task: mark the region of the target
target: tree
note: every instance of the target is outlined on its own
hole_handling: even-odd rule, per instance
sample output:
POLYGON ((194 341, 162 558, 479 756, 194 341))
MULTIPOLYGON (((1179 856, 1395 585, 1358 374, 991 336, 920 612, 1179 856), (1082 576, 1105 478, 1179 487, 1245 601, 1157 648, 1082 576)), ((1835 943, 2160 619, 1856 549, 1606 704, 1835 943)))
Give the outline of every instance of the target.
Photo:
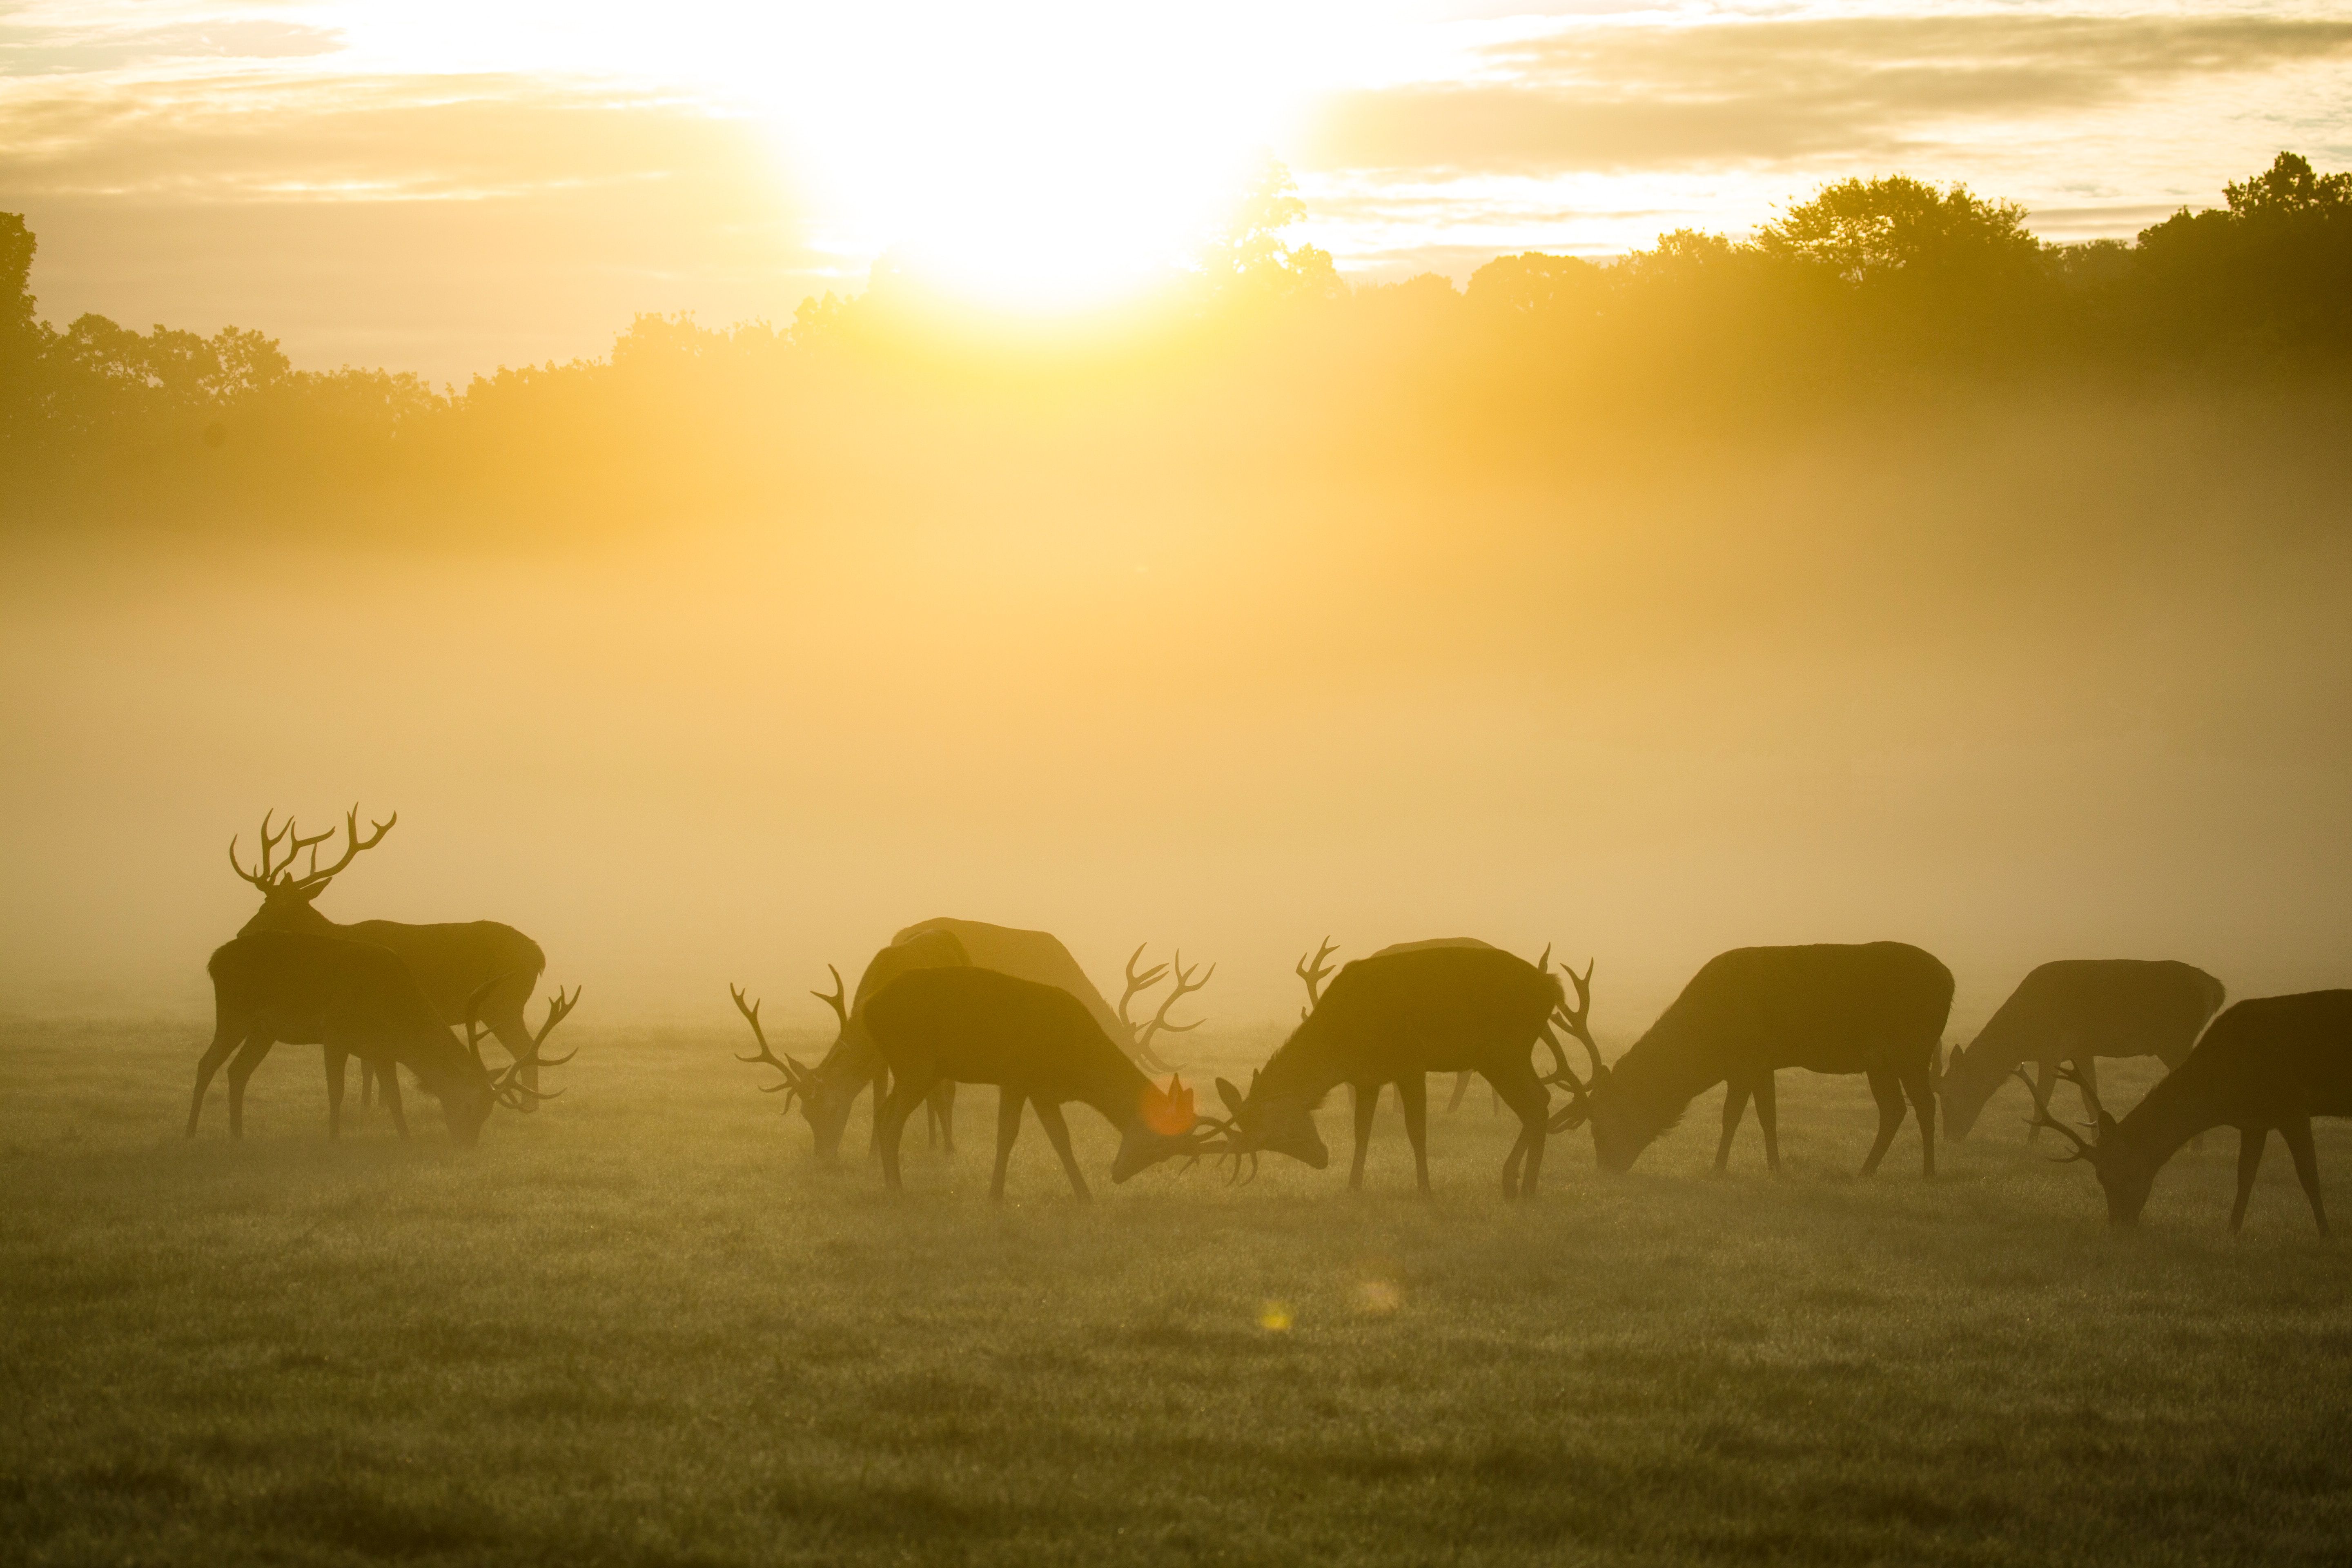
POLYGON ((1607 277, 1603 269, 1580 258, 1528 252, 1515 256, 1498 257, 1474 271, 1469 280, 1465 296, 1472 308, 1507 315, 1537 316, 1569 310, 1589 315, 1598 310, 1606 294, 1607 277))
POLYGON ((1349 291, 1328 253, 1311 246, 1290 247, 1282 238, 1282 231, 1305 218, 1307 208, 1286 167, 1269 159, 1236 207, 1224 236, 1204 247, 1201 266, 1213 296, 1223 300, 1280 301, 1340 299, 1349 291))
POLYGON ((1898 174, 1867 181, 1853 178, 1825 186, 1811 200, 1787 210, 1781 219, 1758 231, 1756 248, 1768 258, 1823 269, 1850 283, 1864 285, 1894 279, 2010 279, 2033 275, 2040 259, 2042 245, 2024 226, 2027 210, 2012 201, 1981 199, 1957 183, 1947 194, 1909 176, 1898 174))

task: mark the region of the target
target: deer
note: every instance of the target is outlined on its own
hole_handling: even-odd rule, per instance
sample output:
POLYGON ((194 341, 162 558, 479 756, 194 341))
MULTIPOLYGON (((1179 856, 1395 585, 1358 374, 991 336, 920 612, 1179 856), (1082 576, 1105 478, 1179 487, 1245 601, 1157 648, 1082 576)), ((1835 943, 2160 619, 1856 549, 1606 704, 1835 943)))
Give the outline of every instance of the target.
POLYGON ((1726 1083, 1727 1094, 1715 1170, 1723 1173, 1746 1102, 1754 1099, 1770 1171, 1780 1172, 1773 1073, 1781 1067, 1865 1075, 1880 1113, 1878 1134, 1861 1173, 1874 1173, 1904 1121, 1906 1094, 1920 1120, 1925 1176, 1934 1177, 1934 1100, 1930 1076, 1955 987, 1949 971, 1930 954, 1906 943, 1737 948, 1707 961, 1651 1028, 1614 1064, 1603 1069, 1596 1054, 1587 1083, 1561 1080, 1572 1098, 1550 1123, 1554 1132, 1590 1123, 1600 1166, 1619 1173, 1630 1169, 1643 1150, 1678 1121, 1691 1100, 1716 1083, 1726 1083))
MULTIPOLYGON (((1220 1152, 1254 1157, 1260 1150, 1285 1153, 1318 1170, 1329 1162, 1312 1114, 1333 1088, 1344 1082, 1355 1089, 1355 1148, 1349 1188, 1360 1191, 1378 1091, 1386 1082, 1397 1084, 1421 1193, 1431 1191, 1426 1158, 1426 1075, 1431 1072, 1475 1070, 1518 1116, 1523 1127, 1505 1163, 1501 1178, 1506 1197, 1531 1196, 1538 1184, 1549 1111, 1546 1080, 1538 1077, 1529 1054, 1538 1039, 1551 1048, 1559 1074, 1574 1080, 1553 1025, 1560 1024, 1582 1041, 1599 1067, 1582 1012, 1568 1009, 1561 977, 1549 971, 1549 950, 1534 964, 1501 950, 1448 944, 1413 948, 1351 962, 1341 968, 1297 1027, 1254 1076, 1246 1093, 1221 1077, 1215 1086, 1229 1115, 1220 1152)), ((1578 984, 1584 1008, 1589 1009, 1589 971, 1578 984)))
MULTIPOLYGON (((1965 1142, 1990 1096, 2024 1063, 2039 1064, 2039 1082, 2032 1085, 2036 1119, 2045 1114, 2060 1062, 2072 1060, 2079 1078, 2086 1115, 2097 1110, 2096 1058, 2157 1057, 2170 1070, 2182 1063, 2227 995, 2222 983, 2198 968, 2174 961, 2063 960, 2042 963, 2029 973, 1967 1047, 1956 1047, 1937 1078, 1945 1140, 1952 1144, 1965 1142)), ((2029 1119, 2029 1142, 2042 1131, 2038 1120, 2029 1119)))
MULTIPOLYGON (((865 1026, 862 1010, 872 995, 906 972, 938 967, 981 967, 1056 986, 1075 995, 1114 1040, 1126 1040, 1139 1062, 1156 1068, 1160 1059, 1150 1047, 1158 1035, 1188 1033, 1202 1023, 1173 1024, 1168 1013, 1183 997, 1205 987, 1215 969, 1162 963, 1138 970, 1146 946, 1139 945, 1126 964, 1126 988, 1116 1009, 1105 1002, 1063 944, 1049 933, 941 917, 905 928, 870 960, 854 994, 846 994, 839 972, 828 964, 835 990, 812 993, 837 1016, 836 1038, 814 1069, 773 1054, 753 1021, 758 1049, 739 1060, 772 1067, 784 1075, 767 1092, 791 1091, 814 1132, 820 1159, 835 1160, 855 1101, 871 1084, 877 1113, 873 1137, 878 1150, 878 1110, 887 1090, 887 1069, 865 1026), (1132 999, 1173 973, 1174 984, 1151 1018, 1139 1023, 1128 1016, 1132 999)), ((954 1081, 943 1080, 927 1105, 927 1134, 935 1132, 951 1152, 954 1081)), ((746 1004, 738 992, 737 1008, 749 1018, 757 1003, 746 1004)))
MULTIPOLYGON (((308 931, 263 931, 242 933, 215 952, 207 964, 215 996, 215 1033, 207 1058, 218 1058, 243 1045, 231 1067, 231 1135, 242 1137, 242 1083, 273 1039, 322 1045, 331 1085, 330 1138, 338 1138, 344 1064, 353 1055, 375 1067, 385 1088, 385 1100, 402 1139, 410 1136, 398 1089, 397 1067, 406 1067, 440 1103, 454 1142, 472 1148, 492 1110, 500 1104, 518 1110, 549 1097, 526 1081, 533 1068, 562 1066, 571 1056, 550 1059, 539 1055, 548 1036, 576 1006, 579 992, 550 999, 546 1019, 508 1067, 494 1075, 482 1060, 479 1021, 469 1015, 462 1045, 406 963, 395 952, 374 944, 308 931)), ((467 1001, 478 1005, 506 978, 493 976, 467 1001)))
MULTIPOLYGON (((1312 957, 1303 954, 1294 971, 1305 984, 1309 996, 1309 1006, 1301 1010, 1302 1022, 1318 1001, 1319 984, 1332 973, 1326 962, 1337 951, 1327 936, 1312 957)), ((1399 952, 1438 947, 1458 947, 1493 950, 1491 944, 1476 938, 1456 937, 1392 944, 1377 951, 1371 957, 1378 958, 1399 952)), ((1445 1108, 1449 1115, 1458 1110, 1475 1075, 1468 1071, 1456 1072, 1453 1088, 1445 1108)), ((1490 1092, 1490 1112, 1499 1109, 1500 1100, 1490 1092)))
POLYGON ((1192 1092, 1172 1074, 1165 1089, 1155 1084, 1114 1040, 1079 998, 1058 987, 979 967, 919 969, 897 977, 872 995, 863 1010, 866 1027, 888 1068, 890 1085, 877 1116, 885 1187, 900 1191, 899 1144, 906 1121, 940 1081, 996 1084, 1001 1091, 990 1200, 1001 1204, 1024 1104, 1033 1106, 1079 1201, 1092 1195, 1072 1150, 1061 1106, 1074 1100, 1092 1106, 1119 1131, 1121 1141, 1109 1174, 1118 1184, 1161 1160, 1215 1152, 1219 1124, 1202 1125, 1192 1092))
MULTIPOLYGON (((2311 1129, 2313 1116, 2352 1117, 2352 990, 2338 989, 2240 1001, 2215 1018, 2180 1065, 2155 1084, 2133 1110, 2118 1121, 2092 1100, 2094 1138, 2085 1139, 2037 1105, 2032 1121, 2072 1141, 2074 1151, 2059 1160, 2090 1163, 2104 1191, 2111 1226, 2137 1226, 2159 1170, 2193 1135, 2220 1126, 2235 1126, 2241 1133, 2236 1194, 2229 1223, 2231 1234, 2241 1230, 2270 1131, 2276 1131, 2284 1141, 2321 1236, 2332 1235, 2325 1212, 2311 1129)), ((2088 1090, 2080 1073, 2062 1066, 2059 1077, 2088 1090)))
MULTIPOLYGON (((527 1058, 531 1037, 523 1015, 546 963, 539 945, 512 927, 491 921, 418 924, 373 920, 339 925, 316 909, 314 900, 362 854, 377 847, 397 821, 396 812, 362 838, 357 805, 345 816, 343 852, 331 865, 320 866, 317 850, 335 834, 301 835, 292 818, 272 832, 274 811, 264 816, 258 862, 249 870, 237 856, 238 837, 230 840, 229 859, 235 872, 262 893, 262 905, 238 931, 292 931, 362 942, 393 951, 406 963, 446 1025, 461 1025, 476 994, 488 984, 479 1003, 480 1017, 516 1062, 527 1058), (309 861, 298 873, 293 863, 307 851, 309 861)), ((209 1082, 226 1057, 217 1041, 199 1062, 186 1132, 194 1137, 209 1082)), ((238 1114, 244 1078, 231 1075, 231 1118, 238 1114)), ((266 1057, 271 1043, 264 1039, 254 1050, 246 1076, 266 1057)), ((537 1068, 529 1066, 520 1082, 535 1090, 537 1068)), ((526 1095, 525 1109, 537 1102, 526 1095)))

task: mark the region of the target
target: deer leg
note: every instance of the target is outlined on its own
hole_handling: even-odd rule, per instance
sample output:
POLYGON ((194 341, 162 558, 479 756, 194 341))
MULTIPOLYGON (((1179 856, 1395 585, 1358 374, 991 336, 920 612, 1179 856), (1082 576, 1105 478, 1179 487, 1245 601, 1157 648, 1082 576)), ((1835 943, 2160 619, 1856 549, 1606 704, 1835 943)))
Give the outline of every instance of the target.
POLYGON ((1424 1195, 1431 1191, 1426 1153, 1426 1075, 1415 1072, 1408 1074, 1398 1081, 1399 1098, 1406 1132, 1414 1156, 1418 1190, 1424 1195))
MULTIPOLYGON (((1928 1058, 1921 1058, 1906 1068, 1901 1078, 1901 1086, 1916 1115, 1923 1137, 1923 1179, 1931 1179, 1935 1176, 1936 1105, 1933 1079, 1928 1058)), ((1940 1047, 1931 1047, 1931 1052, 1940 1047)))
POLYGON ((1769 1173, 1779 1174, 1781 1168, 1777 1136, 1777 1096, 1774 1074, 1768 1070, 1762 1074, 1752 1092, 1757 1116, 1763 1135, 1769 1173))
POLYGON ((881 1144, 884 1109, 890 1090, 890 1083, 887 1064, 875 1068, 871 1081, 872 1093, 871 1107, 873 1115, 869 1136, 869 1154, 878 1153, 881 1144))
POLYGON ((1447 1113, 1451 1114, 1458 1110, 1465 1097, 1474 1075, 1469 1070, 1456 1073, 1451 1095, 1445 1109, 1447 1113))
POLYGON ((247 1037, 228 1066, 228 1079, 231 1133, 233 1138, 242 1139, 242 1105, 246 1083, 274 1045, 274 1038, 265 1031, 257 1030, 247 1037))
POLYGON ((2234 1234, 2241 1229, 2264 1151, 2269 1130, 2263 1126, 2241 1128, 2241 1145, 2239 1153, 2236 1194, 2230 1222, 2230 1230, 2234 1234))
POLYGON ((1071 1147, 1067 1127, 1059 1105, 1048 1100, 1040 1099, 1034 1101, 1039 1120, 1072 1184, 1076 1196, 1082 1201, 1090 1201, 1091 1194, 1071 1147))
POLYGON ((2038 1141, 2041 1130, 2040 1121, 2048 1114, 2047 1110, 2054 1081, 2054 1062, 2046 1059, 2037 1064, 2038 1070, 2032 1090, 2035 1117, 2029 1129, 2027 1141, 2030 1144, 2038 1141))
POLYGON ((1751 1093, 1750 1085, 1745 1078, 1735 1076, 1727 1080, 1720 1136, 1714 1168, 1717 1174, 1723 1173, 1727 1169, 1727 1161, 1737 1130, 1751 1093))
POLYGON ((1001 1203, 1003 1199, 1010 1157, 1019 1131, 1024 1098, 1021 1092, 1010 1087, 1001 1089, 994 1162, 990 1194, 991 1202, 1001 1203))
POLYGON ((1361 1191, 1370 1142, 1381 1086, 1375 1083, 1368 1088, 1354 1085, 1354 1152, 1349 1180, 1349 1191, 1361 1191))
POLYGON ((952 1153, 954 1150, 952 1136, 952 1113, 957 1087, 953 1079, 943 1079, 931 1092, 926 1100, 927 1122, 927 1148, 929 1130, 936 1127, 942 1152, 952 1153))
POLYGON ((360 1063, 362 1070, 362 1105, 363 1109, 372 1106, 374 1102, 377 1075, 374 1064, 366 1058, 361 1058, 360 1063))
POLYGON ((1903 1121, 1905 1111, 1903 1088, 1895 1076, 1883 1068, 1875 1067, 1867 1070, 1866 1077, 1879 1110, 1880 1121, 1877 1136, 1860 1173, 1864 1176, 1874 1174, 1884 1158, 1903 1121))
POLYGON ((348 1053, 331 1046, 322 1047, 330 1101, 330 1141, 339 1141, 341 1114, 344 1095, 348 1053))
POLYGON ((2324 1237, 2331 1236, 2325 1212, 2309 1120, 2306 1116, 2297 1115, 2283 1120, 2279 1130, 2293 1159, 2297 1176, 2311 1204, 2319 1234, 2324 1237))
POLYGON ((877 1133, 887 1190, 901 1190, 899 1147, 906 1121, 929 1092, 931 1083, 901 1074, 880 1102, 877 1117, 877 1133))
POLYGON ((185 1135, 192 1138, 195 1135, 205 1098, 211 1079, 241 1041, 242 1037, 235 1022, 223 1013, 216 1017, 215 1036, 199 1058, 185 1135))
POLYGON ((377 1068, 383 1102, 393 1120, 398 1135, 404 1142, 411 1138, 398 1081, 397 1063, 386 1060, 379 1063, 377 1068))
POLYGON ((1510 1107, 1522 1122, 1521 1131, 1503 1169, 1506 1198, 1531 1197, 1536 1190, 1544 1152, 1549 1112, 1549 1096, 1530 1066, 1523 1058, 1486 1076, 1497 1097, 1510 1107))

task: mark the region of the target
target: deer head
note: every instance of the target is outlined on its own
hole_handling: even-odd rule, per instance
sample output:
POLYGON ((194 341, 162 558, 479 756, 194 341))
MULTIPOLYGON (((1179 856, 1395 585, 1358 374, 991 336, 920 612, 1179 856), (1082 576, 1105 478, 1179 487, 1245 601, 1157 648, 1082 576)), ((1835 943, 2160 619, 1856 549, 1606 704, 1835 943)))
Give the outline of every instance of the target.
POLYGON ((1304 1096, 1261 1094, 1261 1074, 1255 1073, 1247 1094, 1223 1078, 1216 1079, 1216 1088, 1229 1115, 1224 1152, 1253 1157, 1262 1151, 1286 1154, 1318 1170, 1328 1165, 1330 1156, 1315 1123, 1312 1106, 1304 1096))
POLYGON ((539 1091, 527 1087, 522 1080, 526 1068, 558 1067, 572 1060, 577 1050, 558 1058, 546 1058, 540 1054, 547 1037, 576 1006, 581 992, 576 986, 568 996, 561 989, 548 1000, 545 1018, 534 1033, 525 1052, 498 1072, 492 1073, 482 1057, 483 1032, 478 1019, 479 1007, 490 992, 514 977, 510 974, 496 977, 477 989, 467 1003, 466 1025, 467 1045, 473 1068, 455 1092, 437 1090, 454 1141, 468 1148, 478 1142, 481 1126, 499 1104, 518 1110, 531 1103, 556 1097, 561 1091, 539 1091))
POLYGON ((1204 1154, 1222 1152, 1215 1139, 1222 1129, 1197 1115, 1194 1092, 1172 1074, 1165 1090, 1147 1080, 1135 1116, 1123 1127, 1121 1144, 1110 1170, 1113 1183, 1122 1183, 1150 1166, 1175 1157, 1196 1161, 1204 1154))
MULTIPOLYGON (((2101 1107, 2095 1111, 2094 1139, 2085 1140, 2073 1128, 2050 1117, 2038 1103, 2027 1124, 2053 1130, 2074 1145, 2072 1152, 2052 1157, 2058 1163, 2089 1163, 2104 1191, 2111 1226, 2136 1226, 2150 1193, 2159 1163, 2140 1151, 2116 1121, 2101 1107)), ((2055 1076, 2091 1094, 2071 1061, 2058 1066, 2055 1076)), ((2034 1085, 2021 1064, 2013 1074, 2032 1093, 2034 1085)))
POLYGON ((263 894, 263 905, 242 931, 315 928, 328 922, 311 908, 312 901, 361 853, 375 847, 397 822, 397 813, 385 821, 372 824, 373 832, 362 840, 357 829, 358 809, 356 803, 346 816, 346 848, 333 864, 321 868, 318 861, 318 847, 334 837, 334 828, 315 836, 301 836, 292 816, 273 833, 270 826, 274 811, 264 814, 259 862, 250 870, 238 859, 236 837, 232 838, 228 855, 234 871, 263 894), (293 862, 307 850, 308 863, 297 873, 293 862))

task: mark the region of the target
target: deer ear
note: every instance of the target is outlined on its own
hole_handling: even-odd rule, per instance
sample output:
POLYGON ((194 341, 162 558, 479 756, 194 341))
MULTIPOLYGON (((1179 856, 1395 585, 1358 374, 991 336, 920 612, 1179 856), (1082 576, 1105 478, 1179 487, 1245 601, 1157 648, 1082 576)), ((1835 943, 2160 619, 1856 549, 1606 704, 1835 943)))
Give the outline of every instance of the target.
POLYGON ((1232 1082, 1221 1077, 1214 1081, 1221 1100, 1231 1114, 1239 1115, 1244 1103, 1244 1098, 1241 1092, 1232 1082))

